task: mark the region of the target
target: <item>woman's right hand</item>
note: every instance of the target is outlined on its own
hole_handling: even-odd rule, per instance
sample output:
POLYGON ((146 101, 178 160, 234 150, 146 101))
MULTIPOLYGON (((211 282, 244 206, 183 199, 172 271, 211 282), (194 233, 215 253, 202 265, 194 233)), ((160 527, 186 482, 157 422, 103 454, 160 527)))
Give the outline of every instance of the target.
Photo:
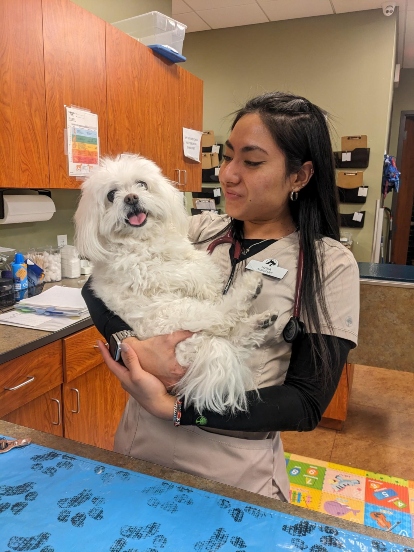
POLYGON ((133 337, 129 337, 124 340, 136 353, 143 369, 149 373, 157 377, 165 386, 169 391, 181 378, 185 372, 186 368, 178 364, 175 354, 175 348, 178 343, 192 336, 194 333, 187 331, 177 331, 170 334, 152 337, 141 341, 133 337))

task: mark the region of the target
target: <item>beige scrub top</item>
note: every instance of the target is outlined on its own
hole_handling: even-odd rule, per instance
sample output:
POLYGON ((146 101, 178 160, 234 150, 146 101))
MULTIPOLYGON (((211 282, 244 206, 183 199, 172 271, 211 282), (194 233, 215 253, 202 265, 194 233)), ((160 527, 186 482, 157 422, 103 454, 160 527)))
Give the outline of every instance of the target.
MULTIPOLYGON (((227 431, 187 426, 174 427, 172 421, 161 420, 149 414, 131 397, 116 433, 114 450, 118 452, 253 492, 284 500, 289 500, 289 484, 285 466, 284 452, 279 432, 245 432, 227 431)), ((258 388, 283 384, 291 355, 291 345, 283 341, 282 332, 293 312, 299 245, 297 232, 282 239, 237 265, 234 282, 252 259, 263 261, 267 259, 277 260, 280 267, 287 269, 287 273, 282 280, 263 275, 263 289, 254 303, 254 311, 258 313, 267 311, 279 314, 276 322, 267 332, 265 343, 250 356, 249 363, 258 388)), ((333 328, 333 334, 357 344, 359 316, 359 270, 352 253, 335 240, 325 237, 322 241, 324 253, 324 280, 326 301, 333 328)), ((189 236, 193 243, 213 236, 230 222, 228 217, 207 212, 199 216, 192 217, 189 236)), ((213 250, 212 257, 222 270, 224 284, 231 271, 229 256, 230 244, 220 244, 213 250)), ((322 325, 322 333, 331 334, 327 325, 322 325)), ((210 242, 196 247, 206 249, 210 242)), ((308 332, 313 330, 307 325, 308 332)))

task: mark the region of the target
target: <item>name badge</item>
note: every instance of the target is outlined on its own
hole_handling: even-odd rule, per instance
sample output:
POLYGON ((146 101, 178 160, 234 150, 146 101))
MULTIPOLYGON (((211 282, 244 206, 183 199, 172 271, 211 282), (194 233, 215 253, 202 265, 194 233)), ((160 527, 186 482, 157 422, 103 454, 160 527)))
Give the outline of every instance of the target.
POLYGON ((247 264, 246 268, 266 275, 274 278, 281 279, 287 274, 288 270, 280 267, 276 259, 266 259, 261 262, 256 260, 252 260, 247 264))

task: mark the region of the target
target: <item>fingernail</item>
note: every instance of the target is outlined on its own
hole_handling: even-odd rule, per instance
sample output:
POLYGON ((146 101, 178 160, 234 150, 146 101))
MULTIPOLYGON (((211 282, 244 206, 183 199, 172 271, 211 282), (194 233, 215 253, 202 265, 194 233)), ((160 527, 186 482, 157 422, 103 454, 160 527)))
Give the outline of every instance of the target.
POLYGON ((129 347, 130 348, 127 343, 121 343, 120 348, 122 352, 126 352, 129 351, 129 347))

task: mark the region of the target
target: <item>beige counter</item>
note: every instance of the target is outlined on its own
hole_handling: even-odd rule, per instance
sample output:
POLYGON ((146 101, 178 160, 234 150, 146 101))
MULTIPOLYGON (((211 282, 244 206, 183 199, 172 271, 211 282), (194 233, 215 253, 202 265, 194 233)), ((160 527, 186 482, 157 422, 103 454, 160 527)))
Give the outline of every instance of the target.
POLYGON ((360 293, 361 304, 360 311, 360 319, 359 342, 358 347, 350 352, 347 362, 414 373, 414 286, 410 283, 375 280, 361 280, 360 293))

